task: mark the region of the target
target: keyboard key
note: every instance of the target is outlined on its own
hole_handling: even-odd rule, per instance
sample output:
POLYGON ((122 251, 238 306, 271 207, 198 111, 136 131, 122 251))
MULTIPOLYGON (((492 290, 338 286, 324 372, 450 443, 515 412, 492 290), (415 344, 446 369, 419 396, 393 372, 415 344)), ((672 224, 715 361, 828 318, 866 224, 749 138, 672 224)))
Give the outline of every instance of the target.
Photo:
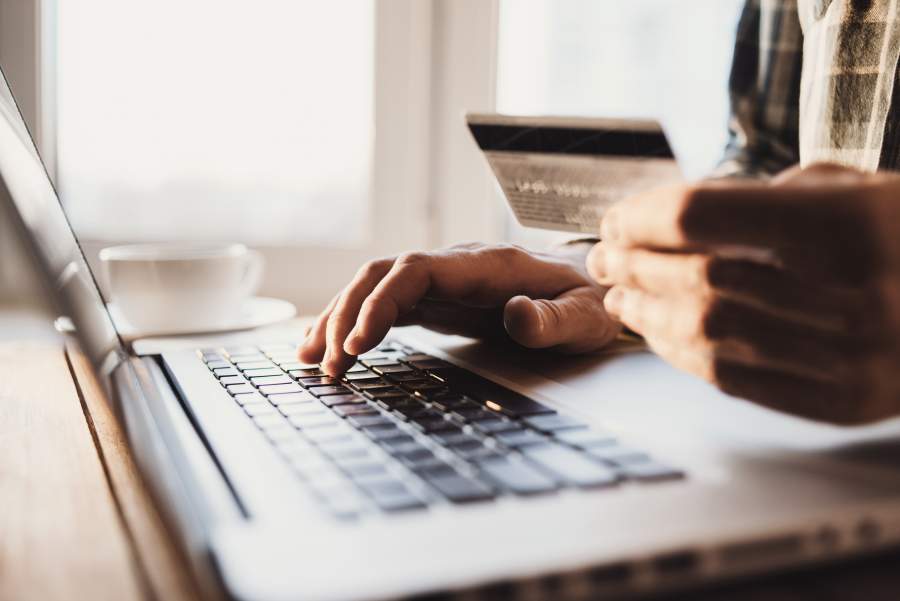
POLYGON ((218 368, 213 370, 214 374, 218 377, 238 376, 239 372, 234 368, 229 367, 225 368, 218 368))
POLYGON ((278 394, 297 393, 303 392, 303 389, 295 383, 291 383, 289 384, 281 384, 261 386, 259 387, 259 391, 266 396, 278 394))
POLYGON ((413 369, 405 365, 399 364, 392 364, 394 365, 374 366, 372 367, 372 371, 381 375, 396 374, 404 374, 413 373, 413 369))
POLYGON ((577 429, 587 429, 587 424, 568 416, 556 414, 550 414, 548 415, 539 415, 525 418, 523 421, 528 425, 537 430, 548 433, 564 430, 577 429))
POLYGON ((471 440, 481 444, 481 440, 469 434, 464 433, 459 427, 458 429, 439 432, 431 436, 430 438, 446 446, 451 446, 471 440))
POLYGON ((295 441, 300 440, 297 430, 286 421, 281 420, 281 425, 277 426, 267 426, 262 429, 267 438, 277 447, 290 444, 295 441))
POLYGON ((330 395, 336 395, 349 394, 351 391, 347 388, 341 385, 329 385, 327 386, 312 386, 308 388, 309 392, 318 397, 330 395))
POLYGON ((437 370, 433 373, 449 383, 452 389, 484 402, 489 408, 514 416, 524 416, 556 413, 552 409, 518 393, 505 388, 476 374, 457 368, 450 367, 437 370))
POLYGON ((361 480, 385 477, 389 475, 387 468, 380 462, 371 458, 362 460, 358 459, 344 459, 338 458, 334 460, 342 470, 352 479, 357 480, 361 480))
POLYGON ((391 454, 395 457, 400 460, 403 464, 412 469, 420 468, 440 462, 435 456, 431 450, 421 445, 417 445, 416 447, 401 451, 396 451, 391 454))
POLYGON ((504 458, 495 458, 481 461, 476 464, 485 473, 487 477, 499 486, 516 494, 523 495, 538 494, 552 491, 557 488, 556 483, 551 479, 532 467, 520 461, 515 461, 504 458))
POLYGON ((589 430, 566 430, 554 432, 554 437, 561 442, 580 448, 585 449, 610 445, 616 443, 615 437, 611 434, 595 430, 587 429, 589 430))
POLYGON ((317 367, 312 368, 298 369, 287 370, 290 376, 295 378, 312 377, 326 376, 327 374, 317 367))
POLYGON ((370 368, 386 366, 395 366, 400 364, 396 360, 387 358, 383 356, 373 356, 368 359, 366 354, 360 356, 360 363, 370 368))
POLYGON ((260 353, 256 352, 257 353, 249 353, 238 355, 230 355, 229 358, 234 364, 243 363, 257 361, 267 361, 268 359, 266 356, 260 353))
POLYGON ((407 363, 419 361, 421 362, 426 361, 439 361, 434 356, 428 355, 424 353, 414 353, 412 354, 408 354, 401 359, 403 362, 407 363))
POLYGON ((380 381, 381 379, 378 375, 368 371, 363 368, 365 371, 358 372, 354 373, 345 373, 344 379, 349 382, 363 382, 380 381))
POLYGON ((351 386, 360 392, 392 389, 395 387, 387 382, 379 378, 378 380, 357 382, 353 382, 351 386))
POLYGON ((207 362, 207 367, 211 370, 229 368, 233 367, 230 362, 222 360, 215 360, 207 362))
POLYGON ((426 504, 420 499, 409 491, 404 492, 380 493, 373 495, 373 499, 377 506, 383 510, 388 512, 412 510, 425 508, 426 504))
POLYGON ((334 441, 322 441, 318 446, 319 450, 333 460, 339 459, 344 460, 354 459, 355 460, 370 458, 371 454, 367 448, 351 440, 349 443, 342 440, 334 441))
POLYGON ((648 462, 652 458, 644 452, 618 445, 607 445, 588 449, 587 453, 592 457, 619 466, 623 465, 648 462))
POLYGON ((408 435, 404 435, 385 440, 380 441, 381 446, 390 454, 408 451, 417 448, 425 448, 408 435))
POLYGON ((361 373, 369 370, 364 366, 359 363, 357 363, 347 370, 346 374, 361 373))
POLYGON ((494 497, 493 491, 487 486, 473 479, 455 473, 425 477, 426 481, 448 499, 455 503, 462 503, 488 500, 494 497))
POLYGON ((450 363, 434 358, 420 360, 416 359, 411 360, 407 358, 406 362, 413 367, 420 370, 431 370, 442 369, 452 367, 450 363))
POLYGON ((434 460, 424 461, 412 469, 416 474, 425 479, 447 475, 453 475, 457 473, 455 469, 447 463, 434 457, 434 460))
POLYGON ((246 384, 247 382, 243 377, 238 375, 239 376, 228 376, 220 378, 219 381, 223 386, 235 385, 242 384, 246 384))
POLYGON ((486 410, 482 406, 474 407, 465 406, 461 408, 456 408, 451 411, 451 416, 456 419, 463 421, 493 420, 502 421, 496 415, 496 414, 486 410))
MULTIPOLYGON (((281 430, 292 433, 293 429, 279 413, 275 412, 255 415, 251 414, 254 422, 258 427, 265 431, 270 430, 281 430)), ((247 407, 254 407, 253 404, 247 407)))
POLYGON ((201 353, 202 360, 207 363, 213 361, 226 361, 226 359, 221 353, 217 352, 209 352, 207 353, 201 353))
POLYGON ((276 366, 271 361, 265 360, 258 361, 254 361, 240 362, 236 363, 237 368, 242 371, 246 370, 255 369, 274 368, 276 366))
MULTIPOLYGON (((341 417, 347 417, 353 415, 379 415, 378 411, 365 404, 356 404, 354 405, 340 405, 333 407, 333 411, 341 417)), ((325 399, 332 398, 330 397, 322 397, 325 399)))
POLYGON ((396 400, 409 398, 409 394, 397 388, 389 388, 387 389, 381 389, 369 390, 364 392, 365 396, 374 400, 385 399, 392 399, 396 400))
POLYGON ((395 383, 400 383, 425 380, 425 376, 421 372, 411 371, 407 373, 398 373, 388 374, 386 378, 395 383))
POLYGON ((353 489, 348 487, 337 490, 330 490, 322 491, 321 496, 325 504, 333 515, 339 519, 344 519, 351 520, 357 517, 365 508, 365 503, 358 493, 353 489))
POLYGON ((488 419, 482 419, 472 422, 472 426, 477 430, 486 434, 494 434, 496 433, 520 429, 520 427, 517 423, 497 417, 495 417, 488 419))
POLYGON ((393 438, 404 436, 406 434, 394 424, 385 424, 381 425, 373 426, 362 428, 362 432, 374 441, 387 440, 393 438))
POLYGON ((495 450, 483 445, 477 447, 467 448, 454 448, 452 449, 455 454, 467 461, 475 461, 493 458, 500 458, 505 456, 499 453, 495 450))
POLYGON ((495 438, 505 446, 513 448, 520 448, 531 445, 547 443, 548 439, 540 434, 530 430, 512 430, 495 434, 495 438))
POLYGON ((264 415, 270 415, 277 414, 277 410, 272 406, 267 403, 265 404, 248 404, 243 406, 245 412, 252 417, 264 415))
POLYGON ((396 511, 420 508, 425 506, 424 502, 416 496, 401 482, 396 480, 385 479, 383 480, 375 480, 359 483, 364 490, 369 493, 375 502, 383 511, 396 511))
POLYGON ((377 415, 352 415, 347 417, 347 422, 357 428, 361 428, 386 425, 393 425, 393 422, 389 419, 379 414, 377 415))
POLYGON ((288 420, 297 428, 302 430, 334 426, 340 423, 340 419, 330 413, 327 412, 323 413, 304 413, 291 415, 288 420))
MULTIPOLYGON (((294 361, 289 361, 278 363, 282 370, 289 372, 299 370, 317 370, 320 368, 314 364, 307 364, 294 361)), ((309 374, 312 375, 320 375, 318 374, 309 374)))
POLYGON ((394 415, 399 419, 406 421, 410 420, 427 413, 430 411, 421 401, 409 399, 410 400, 392 405, 392 410, 394 415))
POLYGON ((298 380, 300 384, 306 387, 324 385, 334 385, 339 383, 339 380, 329 376, 317 376, 313 377, 303 377, 298 380))
POLYGON ((546 471, 560 481, 580 487, 587 488, 613 485, 619 480, 615 471, 610 468, 588 458, 578 452, 567 447, 552 444, 527 446, 521 450, 527 459, 546 471))
POLYGON ((240 394, 256 392, 253 386, 245 383, 246 384, 236 384, 228 385, 227 388, 228 392, 233 395, 240 394))
MULTIPOLYGON (((445 393, 436 395, 427 395, 429 401, 435 409, 445 412, 449 412, 458 407, 464 410, 473 408, 467 398, 461 395, 453 393, 445 393)), ((474 409, 481 409, 477 405, 474 409)))
POLYGON ((283 372, 277 368, 265 368, 261 369, 253 369, 244 371, 244 376, 248 378, 260 377, 273 376, 284 376, 283 372))
POLYGON ((279 365, 283 364, 296 363, 297 361, 297 357, 295 352, 284 352, 280 353, 264 353, 268 359, 275 363, 279 365))
POLYGON ((355 436, 353 432, 347 428, 345 424, 338 422, 328 425, 323 425, 318 427, 302 429, 301 431, 307 440, 317 445, 329 443, 335 443, 350 444, 355 440, 355 436))
POLYGON ((685 474, 682 470, 656 462, 651 460, 651 461, 641 463, 627 464, 618 469, 625 478, 645 482, 678 479, 684 478, 685 474))
POLYGON ((448 420, 441 414, 434 415, 430 413, 412 418, 410 423, 424 432, 430 433, 443 431, 458 430, 458 426, 448 420))
POLYGON ((267 399, 255 391, 248 393, 240 393, 233 395, 235 400, 241 405, 254 404, 268 404, 267 399))
POLYGON ((355 404, 365 404, 366 402, 365 398, 354 394, 340 394, 336 395, 329 395, 323 396, 319 399, 325 406, 333 407, 338 405, 355 404))
POLYGON ((311 403, 316 401, 316 398, 307 392, 302 391, 301 392, 274 394, 269 395, 268 400, 274 405, 279 406, 291 404, 311 403))
POLYGON ((280 413, 286 416, 301 415, 320 415, 329 413, 326 408, 317 403, 304 403, 300 404, 285 404, 277 406, 280 413))
POLYGON ((404 389, 425 398, 430 394, 445 394, 448 390, 444 384, 433 381, 407 381, 400 384, 404 389))
POLYGON ((273 376, 255 377, 251 378, 251 383, 257 386, 284 384, 292 384, 292 379, 286 375, 282 374, 283 375, 273 376))

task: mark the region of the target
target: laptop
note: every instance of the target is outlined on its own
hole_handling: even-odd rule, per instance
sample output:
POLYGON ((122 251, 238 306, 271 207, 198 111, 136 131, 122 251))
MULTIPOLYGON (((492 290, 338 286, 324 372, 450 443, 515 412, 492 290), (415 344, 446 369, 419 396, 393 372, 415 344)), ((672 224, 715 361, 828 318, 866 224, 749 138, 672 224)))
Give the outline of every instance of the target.
POLYGON ((338 380, 328 379, 313 365, 298 364, 294 354, 297 333, 274 331, 264 337, 207 337, 200 345, 123 344, 4 79, 0 91, 0 202, 7 204, 57 308, 66 317, 125 428, 135 458, 187 556, 196 579, 210 599, 344 601, 407 598, 588 599, 602 595, 631 597, 875 551, 900 541, 900 470, 896 421, 865 429, 841 429, 792 419, 725 396, 645 352, 562 358, 412 329, 394 333, 338 380))

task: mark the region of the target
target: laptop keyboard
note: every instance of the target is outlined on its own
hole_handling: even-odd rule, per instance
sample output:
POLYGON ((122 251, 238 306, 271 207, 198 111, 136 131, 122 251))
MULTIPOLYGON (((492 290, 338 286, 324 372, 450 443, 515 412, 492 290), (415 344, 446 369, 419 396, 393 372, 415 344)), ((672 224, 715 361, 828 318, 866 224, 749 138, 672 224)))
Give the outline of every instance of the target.
POLYGON ((348 519, 374 511, 395 512, 421 510, 435 503, 487 502, 499 496, 549 494, 566 488, 610 489, 630 481, 644 483, 684 478, 683 472, 621 443, 608 432, 600 430, 475 374, 401 344, 386 344, 358 358, 358 362, 341 378, 330 378, 316 365, 298 363, 293 345, 276 344, 197 351, 210 370, 331 514, 348 519))

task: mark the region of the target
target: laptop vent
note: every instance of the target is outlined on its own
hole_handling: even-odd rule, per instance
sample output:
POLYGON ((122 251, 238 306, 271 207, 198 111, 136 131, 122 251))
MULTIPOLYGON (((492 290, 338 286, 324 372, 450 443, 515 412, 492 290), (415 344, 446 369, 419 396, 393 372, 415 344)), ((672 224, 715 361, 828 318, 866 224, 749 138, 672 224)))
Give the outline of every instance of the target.
POLYGON ((652 566, 659 576, 664 577, 678 577, 687 575, 694 571, 700 564, 700 560, 699 556, 696 552, 689 550, 681 550, 660 555, 653 559, 652 566))
POLYGON ((796 534, 790 534, 759 540, 732 544, 721 547, 719 557, 722 564, 730 568, 735 568, 773 562, 780 562, 800 554, 803 549, 803 536, 796 534))

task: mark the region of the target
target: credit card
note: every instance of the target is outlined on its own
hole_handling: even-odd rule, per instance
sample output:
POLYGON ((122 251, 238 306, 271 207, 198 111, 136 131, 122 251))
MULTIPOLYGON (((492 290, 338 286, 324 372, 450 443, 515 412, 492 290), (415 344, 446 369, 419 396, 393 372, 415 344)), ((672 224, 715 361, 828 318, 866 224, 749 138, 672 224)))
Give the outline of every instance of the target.
POLYGON ((554 117, 523 117, 494 114, 468 114, 466 118, 469 129, 486 158, 517 220, 524 226, 597 235, 602 214, 614 203, 629 196, 657 187, 684 181, 664 131, 658 122, 649 120, 554 117))

